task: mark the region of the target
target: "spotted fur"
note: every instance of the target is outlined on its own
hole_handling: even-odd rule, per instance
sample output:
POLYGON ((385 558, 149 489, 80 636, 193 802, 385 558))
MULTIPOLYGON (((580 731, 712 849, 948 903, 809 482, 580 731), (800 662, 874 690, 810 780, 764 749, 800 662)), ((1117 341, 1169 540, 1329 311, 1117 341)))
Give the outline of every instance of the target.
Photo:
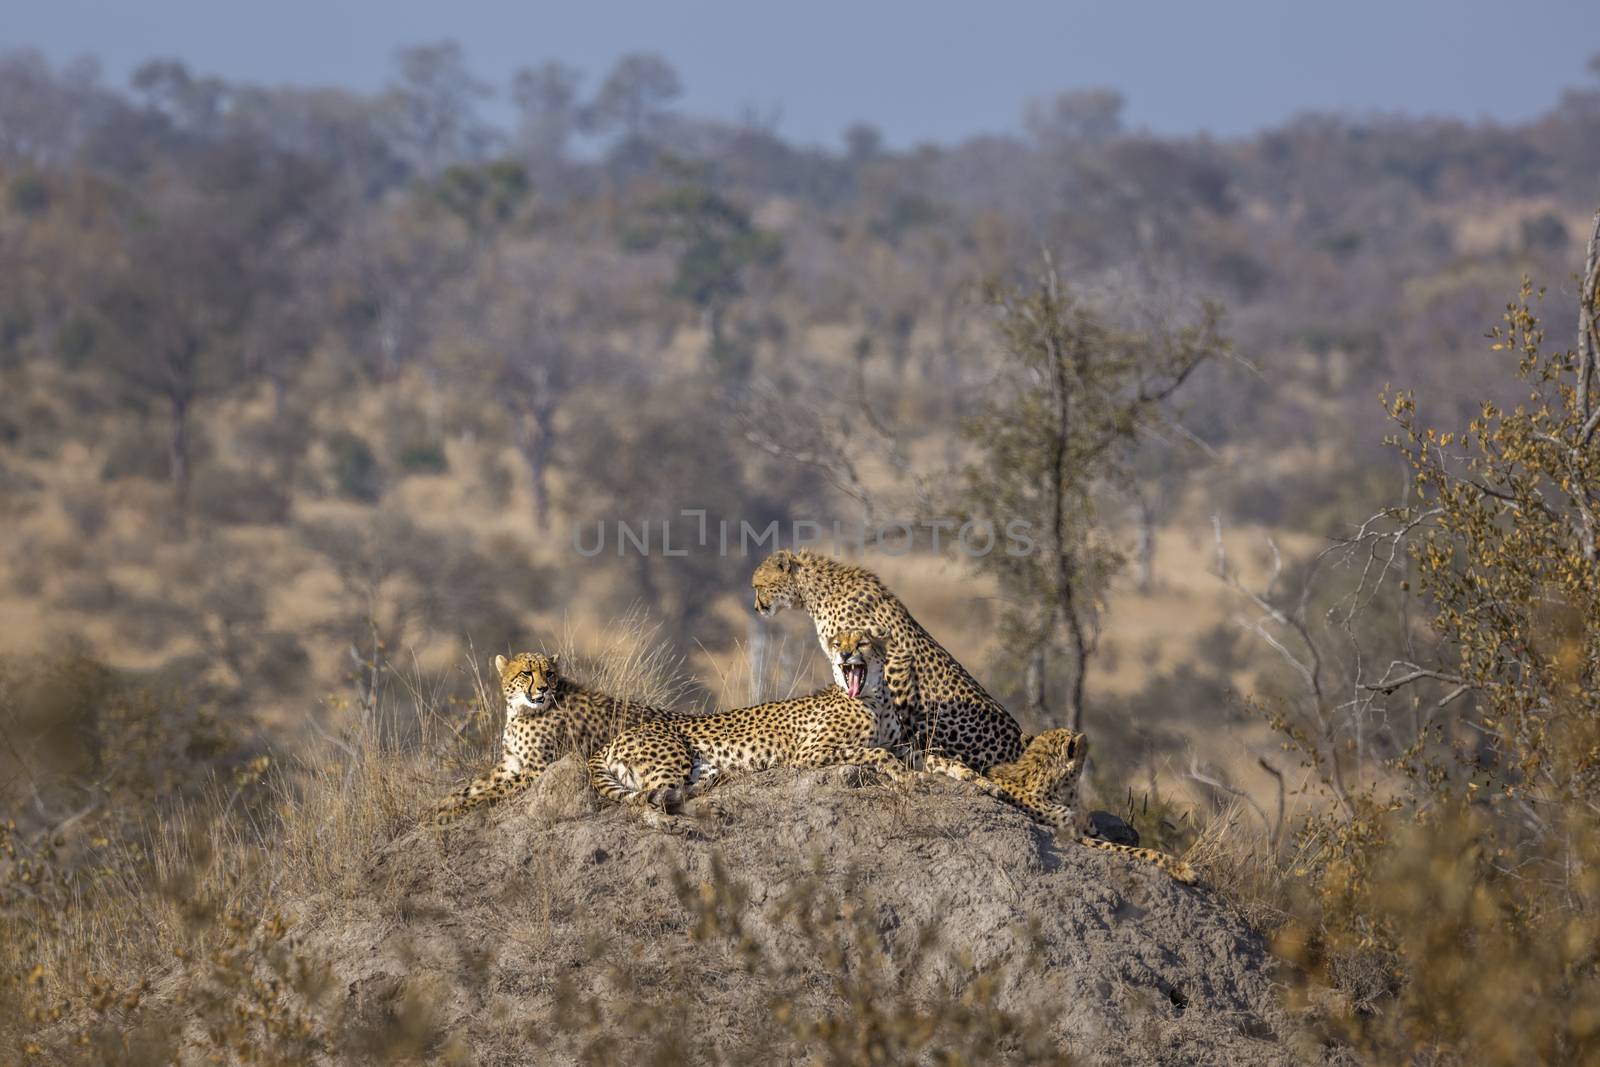
POLYGON ((963 764, 937 756, 930 756, 924 769, 953 776, 1018 807, 1071 836, 1083 846, 1129 856, 1154 864, 1182 883, 1194 883, 1197 877, 1188 863, 1152 849, 1116 844, 1087 835, 1087 822, 1079 796, 1080 779, 1088 749, 1087 736, 1069 729, 1054 729, 1033 737, 1020 759, 991 767, 986 774, 978 774, 963 764))
POLYGON ((872 767, 898 781, 909 772, 887 747, 899 742, 902 732, 882 683, 886 648, 880 635, 844 630, 828 643, 835 684, 807 696, 667 722, 647 722, 624 731, 589 760, 592 783, 601 797, 631 806, 655 826, 674 828, 671 811, 726 771, 764 769, 777 766, 814 767, 845 764, 872 767))
POLYGON ((448 823, 475 808, 498 804, 518 794, 552 763, 572 751, 587 758, 623 730, 647 721, 671 718, 674 712, 588 690, 560 673, 557 656, 526 651, 511 658, 497 655, 494 662, 505 701, 506 715, 499 763, 489 772, 446 797, 436 808, 435 823, 448 823))
POLYGON ((911 615, 900 600, 871 572, 806 550, 773 552, 758 566, 752 578, 756 611, 765 617, 790 606, 809 612, 825 652, 831 635, 845 629, 873 629, 885 634, 889 653, 885 673, 889 695, 899 717, 907 724, 907 741, 912 752, 941 754, 980 772, 1023 754, 1022 732, 1014 719, 911 615))

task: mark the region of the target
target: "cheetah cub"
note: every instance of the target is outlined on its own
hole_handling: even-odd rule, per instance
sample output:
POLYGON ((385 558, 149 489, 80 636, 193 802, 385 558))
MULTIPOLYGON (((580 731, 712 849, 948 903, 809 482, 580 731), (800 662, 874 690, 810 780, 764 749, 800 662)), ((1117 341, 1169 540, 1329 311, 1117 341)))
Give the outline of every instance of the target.
POLYGON ((1159 867, 1181 883, 1192 884, 1198 879, 1189 863, 1152 849, 1116 844, 1088 836, 1079 793, 1080 779, 1088 749, 1088 739, 1084 734, 1067 729, 1054 729, 1032 738, 1020 759, 991 767, 986 774, 979 774, 957 761, 936 755, 927 756, 924 769, 963 780, 1069 834, 1079 845, 1134 857, 1159 867))
POLYGON ((757 770, 780 766, 809 767, 852 765, 873 767, 896 781, 904 779, 910 772, 888 749, 900 740, 901 729, 882 681, 886 652, 881 634, 846 629, 835 634, 829 645, 834 684, 807 696, 668 722, 647 722, 624 731, 589 760, 592 784, 601 797, 630 806, 656 828, 678 829, 671 811, 704 788, 720 773, 735 770, 757 770))

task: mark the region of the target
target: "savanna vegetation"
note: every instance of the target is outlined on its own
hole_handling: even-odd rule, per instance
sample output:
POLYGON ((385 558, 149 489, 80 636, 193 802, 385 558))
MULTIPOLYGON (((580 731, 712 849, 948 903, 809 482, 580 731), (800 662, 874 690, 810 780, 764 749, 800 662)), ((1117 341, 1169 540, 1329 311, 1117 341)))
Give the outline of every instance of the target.
MULTIPOLYGON (((817 659, 803 619, 756 620, 745 583, 761 552, 715 551, 718 525, 869 529, 859 553, 1031 731, 1071 722, 1096 738, 1092 785, 1155 846, 1181 851, 1274 944, 1307 1049, 1370 1063, 1600 1063, 1600 403, 1595 206, 1600 197, 1600 85, 1574 87, 1535 120, 1509 125, 1311 114, 1245 139, 1159 138, 1125 126, 1116 92, 1075 92, 1027 105, 1025 132, 893 151, 864 123, 833 149, 793 145, 759 118, 732 125, 683 113, 679 75, 660 57, 633 54, 597 76, 550 61, 491 86, 449 42, 404 49, 383 92, 235 84, 159 59, 121 87, 19 50, 0 60, 0 739, 0 1058, 166 1063, 181 1055, 253 1062, 470 1059, 415 989, 406 1027, 342 1016, 328 962, 298 943, 284 903, 346 884, 493 747, 500 709, 485 664, 498 650, 559 645, 639 694, 691 703, 747 703, 806 683, 817 659), (973 556, 954 535, 964 522, 1025 520, 1035 552, 973 556), (621 521, 655 549, 578 550, 621 521)), ((881 1004, 843 977, 832 1009, 772 1022, 826 1063, 1055 1058, 1037 1021, 995 1012, 983 974, 934 1005, 908 994, 881 1004), (879 1043, 851 1042, 844 1020, 869 1024, 879 1043)), ((738 893, 723 881, 683 896, 710 939, 743 953, 738 893)), ((805 941, 820 961, 842 959, 839 909, 796 898, 805 941)), ((616 1052, 599 1029, 573 1038, 574 1056, 616 1052)), ((778 982, 775 960, 739 964, 778 982)))

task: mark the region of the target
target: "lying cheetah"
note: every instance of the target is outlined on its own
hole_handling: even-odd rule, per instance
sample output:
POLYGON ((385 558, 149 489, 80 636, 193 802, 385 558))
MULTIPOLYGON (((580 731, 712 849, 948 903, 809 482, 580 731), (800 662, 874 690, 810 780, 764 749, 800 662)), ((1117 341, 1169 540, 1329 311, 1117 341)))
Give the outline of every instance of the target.
POLYGON ((790 606, 809 612, 826 653, 830 636, 843 629, 877 629, 887 637, 890 653, 885 672, 888 691, 898 714, 907 725, 907 739, 913 751, 940 753, 980 772, 998 764, 1018 759, 1023 753, 1021 729, 1008 712, 914 619, 899 599, 871 571, 839 562, 810 551, 779 550, 763 561, 752 575, 755 610, 765 617, 790 606))
POLYGON ((994 796, 1019 807, 1052 826, 1072 834, 1077 843, 1093 848, 1132 856, 1158 866, 1180 882, 1193 884, 1197 876, 1188 863, 1152 849, 1115 844, 1085 835, 1086 822, 1079 799, 1079 781, 1088 749, 1087 736, 1068 729, 1053 729, 1032 739, 1020 759, 991 767, 986 774, 978 774, 959 763, 930 754, 927 768, 968 782, 994 796))
POLYGON ((835 684, 808 696, 667 722, 647 722, 624 731, 588 760, 593 786, 602 797, 634 807, 650 824, 671 830, 679 824, 667 813, 707 786, 718 774, 731 770, 757 770, 778 766, 815 767, 846 764, 873 767, 895 780, 903 780, 909 771, 886 747, 899 741, 902 731, 882 685, 886 649, 881 635, 843 630, 832 638, 829 648, 835 684))
POLYGON ((454 820, 474 808, 501 803, 524 789, 552 763, 570 751, 588 757, 624 729, 649 720, 671 718, 675 713, 588 690, 560 673, 557 656, 526 651, 509 659, 497 654, 494 663, 505 699, 506 713, 500 762, 488 773, 445 798, 438 806, 433 821, 441 824, 454 820))

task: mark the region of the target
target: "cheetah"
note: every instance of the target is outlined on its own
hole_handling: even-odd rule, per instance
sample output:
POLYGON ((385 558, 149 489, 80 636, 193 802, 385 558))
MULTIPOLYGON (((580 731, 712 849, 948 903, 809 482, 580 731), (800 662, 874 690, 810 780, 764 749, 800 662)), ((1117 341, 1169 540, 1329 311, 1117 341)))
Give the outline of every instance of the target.
POLYGON ((1155 850, 1111 843, 1086 835, 1086 822, 1078 795, 1080 778, 1088 750, 1088 739, 1084 734, 1068 729, 1052 729, 1032 738, 1020 759, 994 766, 981 775, 961 764, 930 754, 927 770, 940 772, 970 783, 993 796, 1014 805, 1071 836, 1083 846, 1126 855, 1154 864, 1179 882, 1192 885, 1198 878, 1188 863, 1155 850))
POLYGON ((1014 719, 909 612, 877 576, 864 568, 848 565, 807 550, 780 550, 767 557, 756 569, 752 578, 755 611, 764 617, 793 606, 809 612, 826 653, 830 636, 842 629, 875 628, 886 635, 890 652, 884 674, 895 712, 907 726, 907 742, 912 753, 939 753, 979 772, 1023 755, 1022 731, 1014 719))
POLYGON ((662 829, 682 828, 672 810, 701 791, 721 773, 733 770, 758 770, 778 766, 811 767, 851 765, 872 767, 895 781, 904 780, 910 772, 888 748, 898 742, 903 731, 884 690, 883 671, 887 653, 883 637, 870 632, 842 630, 828 643, 835 684, 807 696, 667 722, 647 722, 627 729, 589 759, 591 781, 601 797, 631 806, 650 824, 662 829))
POLYGON ((489 772, 446 797, 435 809, 435 824, 451 822, 474 808, 502 803, 528 787, 535 778, 560 757, 575 750, 586 758, 624 729, 646 721, 673 717, 676 713, 589 690, 561 673, 558 656, 526 651, 510 658, 498 654, 493 661, 505 699, 506 713, 500 762, 489 772))

